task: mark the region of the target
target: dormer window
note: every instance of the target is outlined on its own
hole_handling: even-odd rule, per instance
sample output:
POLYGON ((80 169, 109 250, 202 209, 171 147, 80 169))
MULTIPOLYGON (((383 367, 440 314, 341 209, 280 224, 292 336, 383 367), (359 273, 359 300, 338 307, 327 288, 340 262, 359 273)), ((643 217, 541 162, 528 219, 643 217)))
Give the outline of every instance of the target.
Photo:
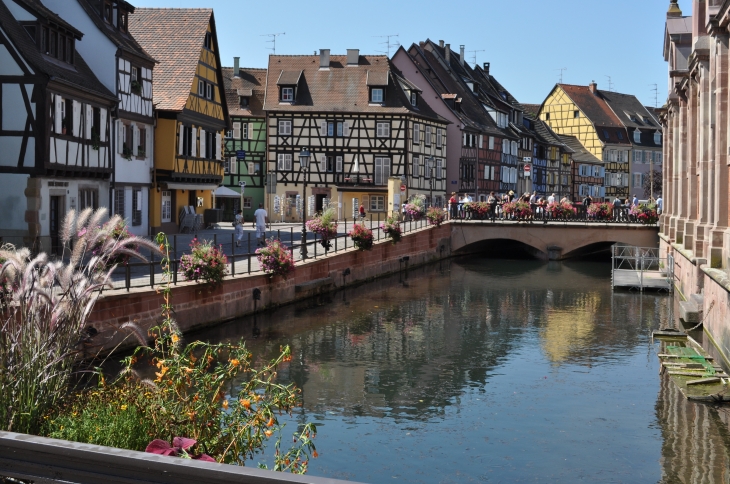
POLYGON ((52 57, 70 64, 74 63, 74 44, 75 40, 73 36, 57 30, 52 27, 45 26, 40 29, 40 48, 41 52, 52 57))
POLYGON ((603 132, 605 139, 608 140, 610 139, 609 133, 608 131, 604 129, 603 132))
POLYGON ((636 129, 634 132, 634 142, 637 143, 641 143, 641 133, 639 129, 636 129))
POLYGON ((103 6, 103 17, 106 22, 110 24, 113 24, 113 6, 111 1, 107 0, 105 0, 103 6))
POLYGON ((249 97, 245 96, 239 96, 239 106, 244 109, 249 107, 249 97))
POLYGON ((371 97, 370 101, 371 103, 382 104, 384 99, 384 89, 382 88, 372 88, 371 91, 371 97))
POLYGON ((412 91, 410 94, 410 101, 412 106, 417 106, 418 102, 418 94, 416 91, 412 91))
POLYGON ((619 140, 623 140, 623 136, 621 131, 617 131, 617 136, 619 140))
POLYGON ((662 143, 662 134, 659 132, 655 132, 654 135, 654 144, 657 145, 661 145, 662 143))
POLYGON ((282 87, 281 90, 281 101, 284 102, 294 102, 294 88, 292 87, 282 87))
POLYGON ((120 10, 119 16, 118 19, 118 28, 123 32, 127 32, 128 30, 128 12, 120 10))

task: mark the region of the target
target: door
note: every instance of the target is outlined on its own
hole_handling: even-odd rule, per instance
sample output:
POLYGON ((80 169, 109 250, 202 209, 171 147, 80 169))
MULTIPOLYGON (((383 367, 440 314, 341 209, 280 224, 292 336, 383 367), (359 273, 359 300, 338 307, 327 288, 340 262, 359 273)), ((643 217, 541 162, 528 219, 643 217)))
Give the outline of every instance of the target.
POLYGON ((327 197, 325 194, 317 194, 316 197, 315 208, 315 212, 318 213, 322 213, 325 207, 324 206, 324 202, 327 197))
POLYGON ((65 210, 65 196, 50 196, 49 219, 51 246, 51 254, 56 255, 60 255, 62 252, 62 246, 59 235, 61 225, 65 210))
POLYGON ((162 191, 161 202, 161 223, 167 223, 171 222, 172 206, 172 200, 171 191, 162 191))

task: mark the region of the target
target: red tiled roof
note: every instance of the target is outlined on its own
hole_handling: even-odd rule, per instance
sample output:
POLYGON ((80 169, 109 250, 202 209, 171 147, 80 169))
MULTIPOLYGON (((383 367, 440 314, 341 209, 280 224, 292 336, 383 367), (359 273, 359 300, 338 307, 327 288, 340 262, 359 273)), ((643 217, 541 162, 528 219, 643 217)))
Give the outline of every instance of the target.
POLYGON ((588 86, 581 86, 565 84, 558 84, 592 123, 596 126, 623 128, 623 124, 613 112, 599 93, 593 95, 588 86))
POLYGON ((257 116, 261 117, 265 116, 263 109, 266 81, 267 70, 254 68, 239 68, 239 77, 233 77, 233 68, 227 67, 222 68, 225 90, 229 113, 232 116, 257 116), (250 91, 250 96, 248 109, 241 109, 239 96, 244 94, 248 95, 250 91))
POLYGON ((157 110, 182 111, 190 94, 204 42, 206 32, 213 13, 213 9, 163 8, 137 8, 129 17, 129 31, 148 54, 160 62, 154 69, 153 97, 157 110))

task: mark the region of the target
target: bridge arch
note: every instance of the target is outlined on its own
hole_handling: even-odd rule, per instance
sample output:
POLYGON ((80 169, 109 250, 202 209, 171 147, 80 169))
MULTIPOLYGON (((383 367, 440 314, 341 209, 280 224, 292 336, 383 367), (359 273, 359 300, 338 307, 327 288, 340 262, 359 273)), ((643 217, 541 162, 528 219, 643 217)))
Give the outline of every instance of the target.
POLYGON ((609 246, 616 243, 645 247, 658 247, 658 227, 628 224, 601 224, 515 223, 511 222, 499 223, 451 222, 451 251, 456 254, 475 253, 486 241, 505 240, 515 241, 532 248, 534 257, 544 260, 562 260, 580 254, 581 250, 593 246, 609 246))

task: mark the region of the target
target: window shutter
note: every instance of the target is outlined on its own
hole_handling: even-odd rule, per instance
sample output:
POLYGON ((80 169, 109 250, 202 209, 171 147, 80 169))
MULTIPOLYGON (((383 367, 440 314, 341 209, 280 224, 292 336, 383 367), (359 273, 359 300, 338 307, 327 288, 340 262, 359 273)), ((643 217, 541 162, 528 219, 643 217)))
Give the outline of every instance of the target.
POLYGON ((254 175, 255 173, 254 167, 254 163, 252 162, 248 162, 247 165, 247 173, 250 175, 254 175))
POLYGON ((234 156, 235 157, 230 157, 229 166, 229 170, 231 174, 235 174, 238 173, 238 162, 236 157, 234 156))
POLYGON ((248 123, 248 127, 246 140, 247 139, 254 139, 253 134, 253 123, 248 123))
POLYGON ((343 124, 343 136, 345 137, 349 137, 350 135, 350 129, 349 122, 345 121, 343 124))
POLYGON ((325 121, 321 121, 320 126, 320 136, 327 136, 327 122, 325 121))
POLYGON ((241 123, 239 122, 235 122, 232 124, 233 128, 233 138, 236 139, 240 139, 241 137, 241 123))
POLYGON ((133 129, 133 142, 132 151, 135 156, 139 155, 138 154, 139 138, 139 130, 136 125, 132 125, 130 129, 133 129))
POLYGON ((222 159, 222 146, 221 142, 222 142, 221 134, 220 132, 216 132, 215 139, 216 143, 215 152, 215 159, 219 161, 223 160, 222 159))
MULTIPOLYGON (((199 157, 204 158, 206 153, 206 145, 205 130, 200 129, 199 140, 199 144, 200 152, 199 157)), ((194 157, 198 156, 196 149, 197 132, 197 128, 192 128, 192 156, 194 157)))
POLYGON ((92 139, 91 131, 93 120, 93 109, 91 105, 87 104, 85 106, 84 130, 84 139, 92 139))
POLYGON ((100 124, 99 128, 100 136, 100 142, 106 142, 107 134, 107 111, 104 109, 100 109, 100 124))
POLYGON ((343 157, 341 156, 337 156, 336 159, 336 171, 337 173, 341 173, 343 170, 343 157))
POLYGON ((72 122, 73 120, 72 130, 72 134, 76 137, 80 136, 81 116, 81 104, 77 101, 73 101, 72 105, 73 115, 72 122))
POLYGON ((124 124, 120 121, 118 121, 118 125, 117 148, 117 152, 121 154, 123 153, 123 147, 125 139, 126 139, 125 134, 125 130, 126 128, 124 124))
POLYGON ((284 157, 284 155, 282 154, 278 154, 277 159, 277 168, 279 171, 283 171, 284 157))
POLYGON ((327 170, 327 160, 326 155, 320 155, 320 172, 326 172, 327 170))
POLYGON ((60 95, 55 95, 55 112, 54 110, 55 116, 55 133, 60 134, 62 131, 62 107, 63 99, 60 95))
POLYGON ((420 142, 420 128, 418 123, 414 123, 413 128, 413 143, 415 144, 419 144, 420 142))
POLYGON ((184 127, 181 123, 179 126, 178 143, 178 155, 183 155, 184 153, 184 127))

